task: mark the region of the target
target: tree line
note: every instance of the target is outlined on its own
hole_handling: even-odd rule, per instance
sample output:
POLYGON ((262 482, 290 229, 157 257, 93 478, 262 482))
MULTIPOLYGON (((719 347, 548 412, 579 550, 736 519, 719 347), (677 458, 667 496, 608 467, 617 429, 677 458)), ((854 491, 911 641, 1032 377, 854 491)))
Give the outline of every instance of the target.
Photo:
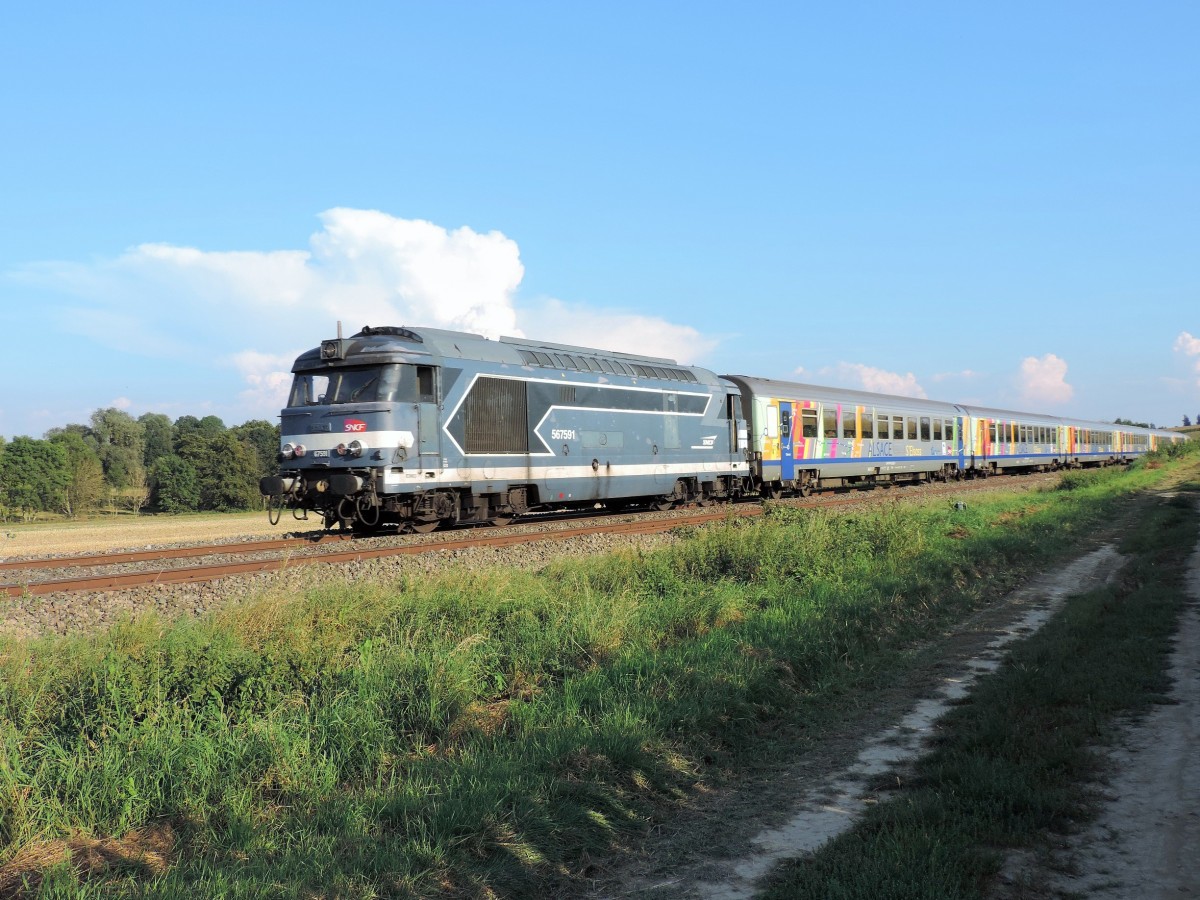
POLYGON ((182 512, 247 510, 262 506, 258 479, 276 471, 280 428, 261 419, 228 428, 218 416, 197 417, 186 415, 174 420, 160 413, 146 413, 136 419, 120 409, 110 408, 93 411, 88 424, 72 424, 46 432, 44 438, 17 437, 8 443, 0 436, 0 518, 28 520, 47 512, 72 518, 99 510, 182 512))

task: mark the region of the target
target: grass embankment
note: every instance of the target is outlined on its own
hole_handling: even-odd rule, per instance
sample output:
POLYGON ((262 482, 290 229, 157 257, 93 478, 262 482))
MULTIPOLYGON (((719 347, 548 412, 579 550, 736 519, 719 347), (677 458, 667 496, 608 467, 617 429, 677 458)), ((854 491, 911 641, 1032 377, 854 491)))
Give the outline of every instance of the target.
MULTIPOLYGON (((1004 848, 1036 847, 1092 818, 1097 798, 1094 785, 1102 764, 1094 748, 1112 738, 1120 721, 1162 700, 1170 686, 1165 673, 1170 639, 1185 601, 1186 562, 1198 537, 1194 495, 1180 494, 1167 503, 1148 509, 1122 541, 1122 551, 1132 556, 1117 583, 1069 599, 1062 612, 1030 639, 1016 646, 1000 673, 984 679, 968 700, 943 720, 940 741, 932 753, 918 761, 912 780, 890 801, 873 808, 859 826, 825 846, 814 857, 783 866, 764 898, 814 897, 913 900, 954 900, 982 896, 1002 863, 1004 848)), ((1184 488, 1200 490, 1194 481, 1184 488)))
POLYGON ((22 878, 42 882, 43 896, 393 897, 451 892, 529 896, 586 875, 590 857, 639 834, 647 818, 703 781, 810 740, 904 666, 910 648, 987 601, 1029 567, 1046 564, 1115 513, 1123 497, 1163 474, 1147 469, 1077 478, 1070 491, 971 498, 961 511, 944 501, 841 516, 775 508, 764 520, 700 530, 672 549, 556 564, 539 573, 503 572, 315 589, 304 597, 269 596, 212 618, 166 624, 149 617, 95 637, 0 643, 0 892, 22 878))

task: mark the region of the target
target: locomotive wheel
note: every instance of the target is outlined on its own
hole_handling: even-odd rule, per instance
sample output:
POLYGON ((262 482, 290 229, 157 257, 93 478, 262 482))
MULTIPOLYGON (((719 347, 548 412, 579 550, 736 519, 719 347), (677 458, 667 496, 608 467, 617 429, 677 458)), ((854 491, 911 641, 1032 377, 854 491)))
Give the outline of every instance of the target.
POLYGON ((651 504, 652 508, 658 511, 668 511, 675 507, 676 502, 673 496, 668 495, 660 498, 651 504))
POLYGON ((409 527, 414 533, 423 534, 427 534, 436 530, 441 523, 438 519, 433 521, 415 521, 409 523, 409 527))
POLYGON ((508 510, 503 510, 492 516, 489 521, 493 526, 500 527, 506 526, 512 523, 516 516, 515 512, 510 509, 508 510))

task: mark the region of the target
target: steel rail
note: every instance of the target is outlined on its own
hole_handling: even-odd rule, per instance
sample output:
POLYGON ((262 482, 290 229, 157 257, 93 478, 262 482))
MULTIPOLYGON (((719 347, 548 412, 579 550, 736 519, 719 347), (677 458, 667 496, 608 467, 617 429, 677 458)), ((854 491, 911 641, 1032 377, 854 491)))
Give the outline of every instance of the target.
MULTIPOLYGON (((559 530, 515 533, 476 532, 470 538, 325 552, 195 566, 25 582, 0 584, 8 598, 61 592, 106 591, 157 584, 198 583, 232 575, 261 573, 317 563, 342 564, 386 557, 482 547, 502 547, 542 541, 558 541, 595 534, 650 534, 724 519, 760 515, 763 506, 721 507, 687 515, 622 523, 609 522, 559 530)), ((353 540, 354 535, 326 534, 311 538, 290 538, 219 545, 207 545, 22 561, 25 568, 103 565, 209 555, 227 555, 287 549, 302 546, 312 547, 326 540, 353 540)), ((857 504, 880 496, 875 491, 858 489, 847 494, 829 495, 783 501, 799 509, 857 504)), ((960 482, 952 485, 926 485, 926 493, 963 493, 988 486, 985 480, 968 487, 960 482)))
POLYGON ((339 541, 351 539, 351 534, 328 533, 309 538, 278 538, 256 541, 235 542, 227 544, 207 544, 145 550, 115 551, 101 553, 55 557, 41 557, 11 560, 0 560, 0 571, 47 568, 64 568, 115 565, 169 558, 187 558, 211 555, 261 552, 286 549, 291 546, 314 545, 327 541, 339 541))
POLYGON ((731 516, 759 514, 761 508, 750 508, 744 511, 726 510, 658 520, 616 524, 595 525, 558 531, 495 535, 489 537, 326 552, 322 553, 148 571, 86 576, 29 583, 0 585, 9 598, 60 592, 109 591, 150 585, 196 583, 233 575, 261 573, 314 564, 344 564, 394 556, 485 547, 501 547, 543 541, 562 541, 570 538, 602 533, 615 534, 643 534, 667 531, 685 525, 697 524, 731 516))

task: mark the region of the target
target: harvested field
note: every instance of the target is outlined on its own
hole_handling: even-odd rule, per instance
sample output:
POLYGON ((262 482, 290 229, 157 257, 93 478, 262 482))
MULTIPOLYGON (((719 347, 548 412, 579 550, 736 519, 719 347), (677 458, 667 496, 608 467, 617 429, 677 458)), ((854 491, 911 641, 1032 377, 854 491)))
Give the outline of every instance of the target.
POLYGON ((319 523, 293 522, 290 518, 273 527, 267 523, 265 511, 244 513, 206 514, 180 516, 109 516, 71 522, 26 525, 10 524, 3 526, 0 557, 5 558, 67 554, 181 543, 198 543, 255 536, 280 537, 289 531, 317 527, 319 523))

